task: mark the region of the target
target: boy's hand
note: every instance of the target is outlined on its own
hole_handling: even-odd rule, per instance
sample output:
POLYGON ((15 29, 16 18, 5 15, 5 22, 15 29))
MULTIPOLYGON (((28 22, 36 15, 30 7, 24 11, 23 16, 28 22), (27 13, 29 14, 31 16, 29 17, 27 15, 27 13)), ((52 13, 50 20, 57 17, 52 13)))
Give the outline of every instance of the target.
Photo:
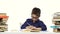
POLYGON ((31 30, 41 30, 39 31, 43 30, 40 28, 32 27, 31 30))
POLYGON ((37 28, 33 26, 27 26, 26 29, 31 29, 31 31, 41 31, 42 29, 41 28, 37 28))
POLYGON ((33 29, 37 27, 31 26, 27 26, 26 29, 33 29))

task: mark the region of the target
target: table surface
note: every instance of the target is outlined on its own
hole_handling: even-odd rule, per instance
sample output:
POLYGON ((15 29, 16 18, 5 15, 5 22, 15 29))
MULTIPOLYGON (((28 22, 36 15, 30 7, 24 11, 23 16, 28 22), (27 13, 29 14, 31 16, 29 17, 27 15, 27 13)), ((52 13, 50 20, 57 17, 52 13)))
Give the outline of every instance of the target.
POLYGON ((45 31, 35 32, 26 32, 14 30, 10 31, 0 32, 0 34, 60 34, 58 31, 58 33, 54 32, 45 31))
POLYGON ((7 32, 0 32, 0 34, 60 34, 60 33, 52 32, 43 31, 37 32, 21 32, 23 31, 15 32, 9 32, 5 31, 7 32))

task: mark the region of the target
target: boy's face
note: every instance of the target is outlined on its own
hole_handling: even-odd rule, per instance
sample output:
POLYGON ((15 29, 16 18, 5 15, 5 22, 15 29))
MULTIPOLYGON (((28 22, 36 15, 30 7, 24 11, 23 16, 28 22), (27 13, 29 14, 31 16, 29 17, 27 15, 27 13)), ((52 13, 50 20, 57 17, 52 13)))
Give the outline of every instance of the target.
POLYGON ((40 17, 34 14, 32 14, 32 19, 33 21, 37 21, 39 18, 40 17))

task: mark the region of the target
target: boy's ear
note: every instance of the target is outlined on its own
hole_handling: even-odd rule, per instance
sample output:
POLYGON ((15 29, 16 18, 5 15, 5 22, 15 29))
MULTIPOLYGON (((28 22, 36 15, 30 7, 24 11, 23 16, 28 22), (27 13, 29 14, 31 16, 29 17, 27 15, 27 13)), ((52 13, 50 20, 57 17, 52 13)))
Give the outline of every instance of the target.
POLYGON ((39 17, 40 17, 40 16, 39 15, 39 17))

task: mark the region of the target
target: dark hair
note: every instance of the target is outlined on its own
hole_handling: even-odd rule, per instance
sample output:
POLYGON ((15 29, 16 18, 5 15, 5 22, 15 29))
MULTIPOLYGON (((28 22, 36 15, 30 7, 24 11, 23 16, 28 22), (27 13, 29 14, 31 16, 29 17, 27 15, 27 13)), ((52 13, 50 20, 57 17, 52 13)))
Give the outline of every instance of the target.
POLYGON ((40 17, 41 11, 40 9, 35 7, 35 8, 32 9, 32 14, 34 14, 38 16, 39 17, 40 17))

